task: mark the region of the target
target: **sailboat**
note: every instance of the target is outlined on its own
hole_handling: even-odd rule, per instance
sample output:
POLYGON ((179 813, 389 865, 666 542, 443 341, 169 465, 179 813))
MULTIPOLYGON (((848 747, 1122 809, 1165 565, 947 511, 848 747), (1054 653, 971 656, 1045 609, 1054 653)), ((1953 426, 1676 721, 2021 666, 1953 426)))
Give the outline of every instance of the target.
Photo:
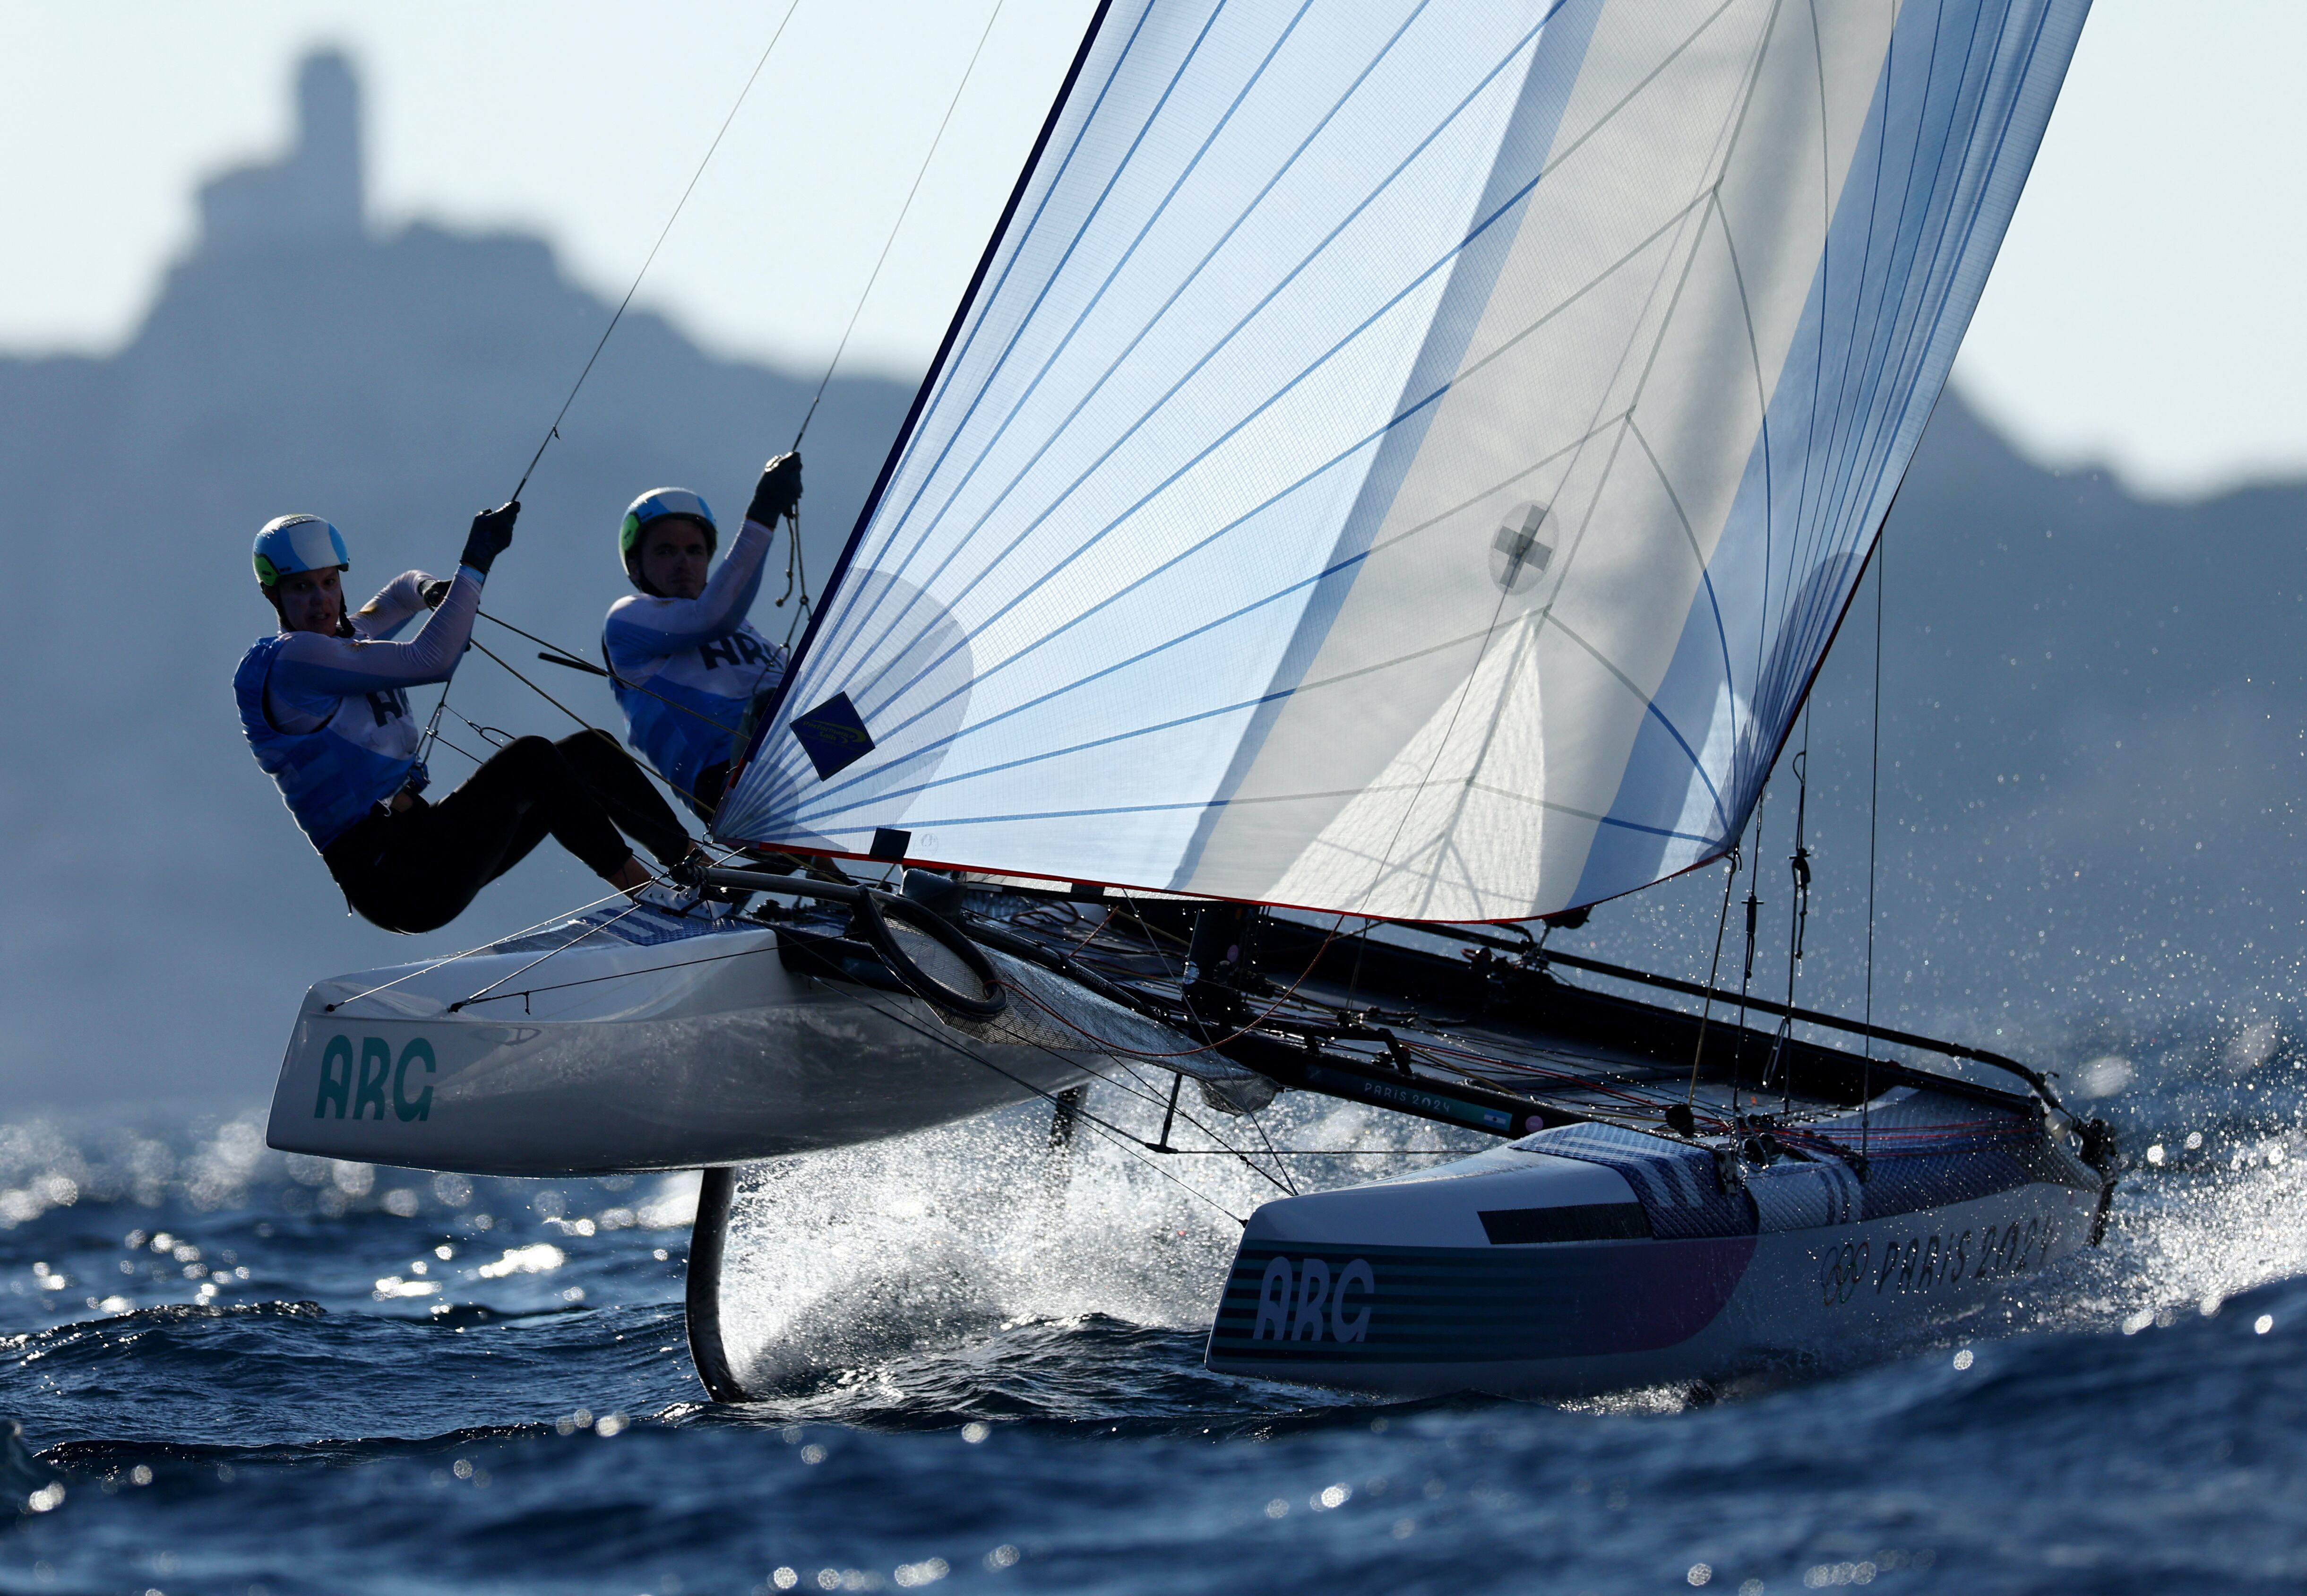
POLYGON ((1916 0, 1812 7, 1769 0, 1110 0, 1098 10, 788 674, 767 702, 712 826, 725 883, 764 895, 745 918, 698 923, 617 904, 485 948, 316 984, 293 1031, 268 1134, 278 1148, 478 1173, 708 1170, 690 1265, 691 1347, 716 1396, 747 1394, 718 1338, 716 1280, 741 1165, 899 1135, 1049 1097, 1063 1123, 1083 1086, 1125 1067, 1164 1072, 1223 1113, 1255 1115, 1277 1091, 1317 1094, 1495 1139, 1429 1172, 1275 1199, 1249 1216, 1207 1343, 1212 1369, 1370 1391, 1578 1391, 1732 1375, 1762 1360, 1891 1343, 1969 1312, 2099 1236, 2114 1191, 2114 1145, 2020 1060, 1759 999, 1728 1017, 1720 990, 1549 950, 1539 928, 1725 857, 1743 837, 1853 594, 1988 274, 2084 21, 2088 0, 1916 0))

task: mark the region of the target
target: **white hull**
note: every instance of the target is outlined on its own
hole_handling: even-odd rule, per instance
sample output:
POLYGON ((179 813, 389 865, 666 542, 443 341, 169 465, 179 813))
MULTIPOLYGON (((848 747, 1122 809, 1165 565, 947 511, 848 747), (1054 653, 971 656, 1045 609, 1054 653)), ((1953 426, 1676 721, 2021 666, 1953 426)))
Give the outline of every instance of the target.
POLYGON ((991 1040, 949 1026, 931 1007, 907 994, 817 980, 785 967, 774 928, 748 924, 696 934, 683 928, 648 946, 596 934, 539 963, 540 939, 431 967, 415 965, 358 973, 316 984, 307 992, 287 1050, 267 1133, 273 1148, 344 1159, 478 1174, 569 1176, 716 1165, 845 1146, 920 1130, 1080 1084, 1108 1063, 1102 1054, 991 1040), (501 982, 497 991, 459 1008, 451 1007, 501 982))

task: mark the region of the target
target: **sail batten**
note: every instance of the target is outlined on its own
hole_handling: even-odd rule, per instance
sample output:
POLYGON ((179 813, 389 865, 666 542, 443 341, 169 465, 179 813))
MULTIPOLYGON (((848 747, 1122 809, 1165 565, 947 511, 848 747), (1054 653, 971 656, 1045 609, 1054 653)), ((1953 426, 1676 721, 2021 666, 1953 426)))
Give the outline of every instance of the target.
POLYGON ((879 828, 910 831, 915 854, 983 870, 1409 918, 1515 919, 1628 891, 1720 852, 1741 828, 1845 607, 1991 262, 2082 20, 2085 0, 1934 0, 1811 9, 1753 0, 1509 0, 1457 5, 1139 0, 1110 8, 805 649, 715 824, 725 839, 862 854, 879 828), (868 749, 822 773, 789 726, 838 697, 868 749))

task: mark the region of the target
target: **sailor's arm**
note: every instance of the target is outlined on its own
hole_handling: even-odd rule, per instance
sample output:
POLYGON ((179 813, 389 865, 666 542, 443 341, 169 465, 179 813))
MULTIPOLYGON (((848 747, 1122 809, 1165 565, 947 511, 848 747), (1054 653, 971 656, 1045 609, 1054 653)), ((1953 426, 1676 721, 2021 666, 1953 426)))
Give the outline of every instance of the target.
POLYGON ((272 668, 272 691, 294 697, 323 696, 345 697, 445 681, 451 675, 471 634, 483 580, 482 572, 462 565, 443 600, 413 638, 406 641, 340 638, 306 632, 291 633, 284 639, 272 668))
POLYGON ((391 639, 409 620, 427 607, 425 590, 437 581, 426 572, 411 570, 396 578, 355 613, 351 622, 357 635, 369 640, 391 639))
POLYGON ((603 639, 613 664, 638 665, 646 660, 682 654, 731 633, 744 621, 757 596, 776 522, 794 513, 802 493, 802 463, 799 454, 789 452, 768 460, 750 502, 742 528, 703 591, 695 599, 623 599, 612 607, 603 639))
POLYGON ((605 628, 605 640, 613 657, 629 662, 682 654, 729 634, 743 622, 759 592, 772 534, 769 528, 749 519, 699 596, 693 599, 653 599, 632 596, 621 600, 612 609, 605 628))
POLYGON ((286 636, 271 668, 267 697, 345 697, 448 680, 465 650, 477 610, 480 588, 495 557, 510 545, 519 506, 514 502, 474 517, 455 579, 415 638, 406 642, 344 638, 299 631, 286 636))

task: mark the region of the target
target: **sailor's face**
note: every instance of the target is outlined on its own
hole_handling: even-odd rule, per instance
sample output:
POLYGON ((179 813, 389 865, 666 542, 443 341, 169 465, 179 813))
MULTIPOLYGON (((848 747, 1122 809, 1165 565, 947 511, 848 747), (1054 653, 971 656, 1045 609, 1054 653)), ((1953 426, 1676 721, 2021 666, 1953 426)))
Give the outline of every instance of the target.
POLYGON ((640 555, 641 573, 658 593, 672 598, 692 599, 699 596, 705 588, 711 551, 703 528, 688 517, 666 517, 652 521, 643 531, 640 555))
POLYGON ((294 573, 282 578, 277 588, 285 624, 288 630, 333 635, 339 631, 344 611, 340 568, 330 567, 320 571, 294 573))

